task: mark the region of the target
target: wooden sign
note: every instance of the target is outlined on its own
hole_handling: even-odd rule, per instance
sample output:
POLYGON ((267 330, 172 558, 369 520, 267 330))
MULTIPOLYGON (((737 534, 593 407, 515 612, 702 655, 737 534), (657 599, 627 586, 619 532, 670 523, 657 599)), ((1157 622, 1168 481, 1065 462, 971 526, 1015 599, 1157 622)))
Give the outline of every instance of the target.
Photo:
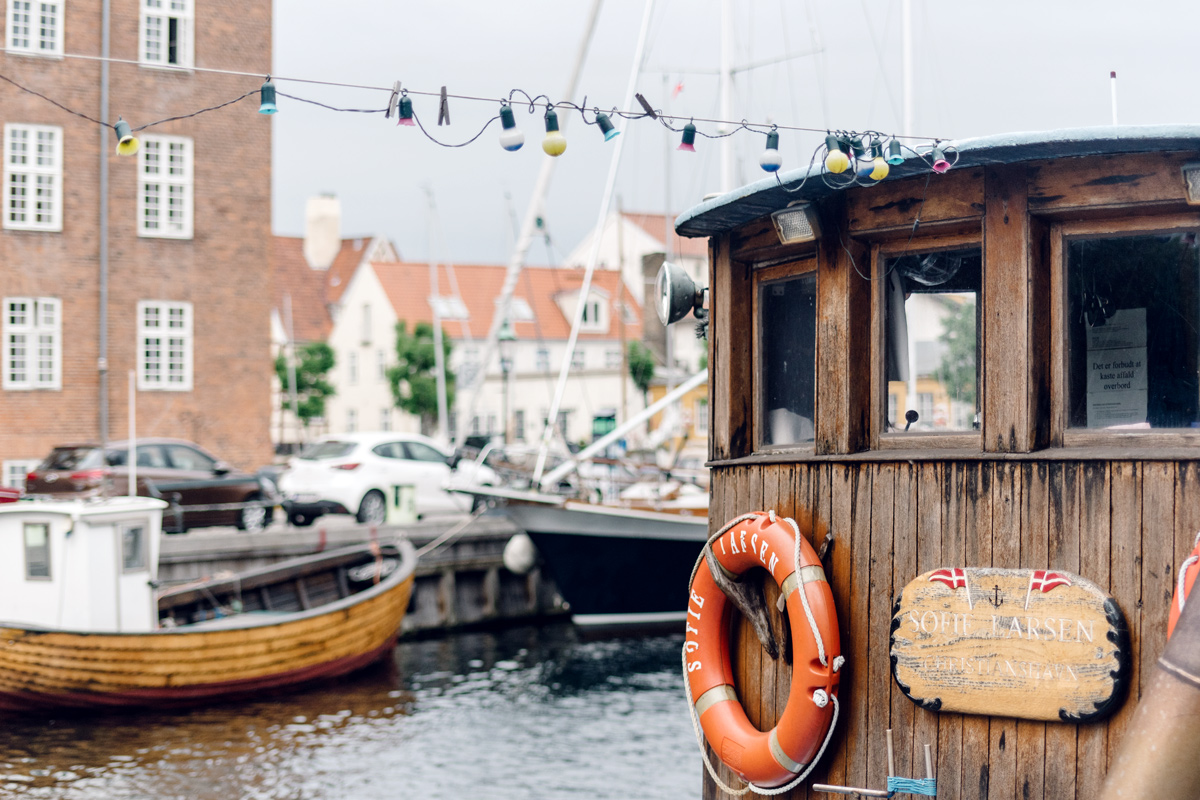
POLYGON ((1029 569, 959 568, 929 571, 908 584, 896 601, 891 629, 891 661, 894 680, 909 698, 928 710, 1082 723, 1112 714, 1122 699, 1130 672, 1130 650, 1127 624, 1115 601, 1088 580, 1067 572, 1029 569))

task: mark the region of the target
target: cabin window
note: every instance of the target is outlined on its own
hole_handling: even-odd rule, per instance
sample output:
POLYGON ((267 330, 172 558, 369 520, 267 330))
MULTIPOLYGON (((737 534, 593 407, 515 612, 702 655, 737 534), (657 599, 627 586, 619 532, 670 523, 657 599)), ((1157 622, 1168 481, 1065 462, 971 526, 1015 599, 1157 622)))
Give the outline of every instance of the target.
POLYGON ((887 404, 884 431, 890 433, 944 433, 965 432, 979 429, 979 301, 981 286, 982 254, 977 247, 902 254, 883 258, 884 358, 887 404))
POLYGON ((50 546, 49 539, 50 527, 48 523, 42 522, 24 524, 24 540, 26 571, 27 579, 47 579, 51 578, 50 565, 50 546))
POLYGON ((148 562, 146 529, 144 523, 130 523, 119 526, 121 541, 122 567, 124 572, 133 572, 145 570, 148 562))
POLYGON ((757 282, 756 296, 758 389, 757 397, 759 445, 769 447, 812 443, 815 439, 816 351, 816 270, 772 280, 774 271, 764 271, 757 282))
POLYGON ((1195 229, 1165 233, 1071 239, 1065 243, 1066 267, 1065 299, 1067 414, 1068 427, 1120 430, 1200 428, 1200 250, 1195 229))

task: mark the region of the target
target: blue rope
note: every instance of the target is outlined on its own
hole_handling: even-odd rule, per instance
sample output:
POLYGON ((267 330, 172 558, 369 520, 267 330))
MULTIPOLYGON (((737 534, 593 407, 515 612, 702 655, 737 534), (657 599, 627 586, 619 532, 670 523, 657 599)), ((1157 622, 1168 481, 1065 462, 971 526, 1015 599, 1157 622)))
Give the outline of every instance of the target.
POLYGON ((937 792, 936 779, 917 779, 894 776, 888 776, 887 788, 889 793, 904 793, 936 797, 937 792))

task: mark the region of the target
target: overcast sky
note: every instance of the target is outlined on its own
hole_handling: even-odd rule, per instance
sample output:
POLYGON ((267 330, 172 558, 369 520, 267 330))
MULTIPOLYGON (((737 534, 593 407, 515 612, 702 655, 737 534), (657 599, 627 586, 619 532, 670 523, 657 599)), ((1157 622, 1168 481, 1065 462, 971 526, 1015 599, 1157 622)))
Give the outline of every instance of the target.
MULTIPOLYGON (((1110 124, 1110 70, 1118 71, 1119 121, 1123 124, 1193 122, 1198 117, 1196 39, 1200 26, 1200 3, 1128 0, 968 2, 913 0, 915 133, 944 138, 1110 124)), ((293 77, 388 88, 397 80, 410 89, 499 99, 514 89, 608 109, 623 102, 645 0, 605 0, 575 97, 562 95, 582 40, 592 0, 340 0, 275 0, 274 67, 280 91, 345 108, 382 108, 389 92, 317 86, 282 80, 293 77)), ((332 192, 342 200, 344 236, 380 234, 393 239, 405 259, 437 258, 454 263, 505 263, 512 247, 514 221, 524 216, 542 160, 543 116, 516 109, 527 143, 515 154, 500 149, 498 121, 465 148, 439 148, 416 128, 399 127, 379 114, 338 113, 282 98, 273 121, 273 223, 276 234, 301 235, 308 196, 332 192), (431 217, 426 190, 436 199, 436 215, 431 217)), ((808 127, 899 132, 902 125, 901 0, 740 0, 734 3, 735 67, 800 54, 793 59, 738 74, 731 118, 808 127)), ((657 107, 674 114, 718 118, 719 0, 657 0, 639 90, 657 107)), ((616 192, 626 210, 680 213, 719 187, 719 145, 700 137, 696 153, 677 152, 678 137, 645 119, 629 123, 616 192)), ((561 113, 569 148, 558 160, 545 208, 552 245, 534 244, 529 263, 559 262, 596 221, 611 152, 597 130, 561 113)), ((454 144, 470 138, 498 111, 498 102, 450 101, 451 126, 437 128, 438 99, 414 95, 414 107, 431 134, 454 144)), ((765 176, 756 163, 765 137, 742 132, 733 137, 739 185, 765 176)), ((806 164, 821 136, 785 132, 781 144, 785 170, 806 164)))

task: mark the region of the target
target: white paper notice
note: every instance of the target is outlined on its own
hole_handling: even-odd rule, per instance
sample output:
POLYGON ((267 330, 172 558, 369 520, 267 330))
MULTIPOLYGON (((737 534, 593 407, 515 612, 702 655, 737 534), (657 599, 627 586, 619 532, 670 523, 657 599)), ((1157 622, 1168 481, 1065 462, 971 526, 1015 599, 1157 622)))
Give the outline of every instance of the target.
POLYGON ((1144 423, 1147 419, 1148 378, 1146 340, 1146 308, 1116 310, 1101 326, 1087 328, 1087 425, 1092 428, 1144 423))

